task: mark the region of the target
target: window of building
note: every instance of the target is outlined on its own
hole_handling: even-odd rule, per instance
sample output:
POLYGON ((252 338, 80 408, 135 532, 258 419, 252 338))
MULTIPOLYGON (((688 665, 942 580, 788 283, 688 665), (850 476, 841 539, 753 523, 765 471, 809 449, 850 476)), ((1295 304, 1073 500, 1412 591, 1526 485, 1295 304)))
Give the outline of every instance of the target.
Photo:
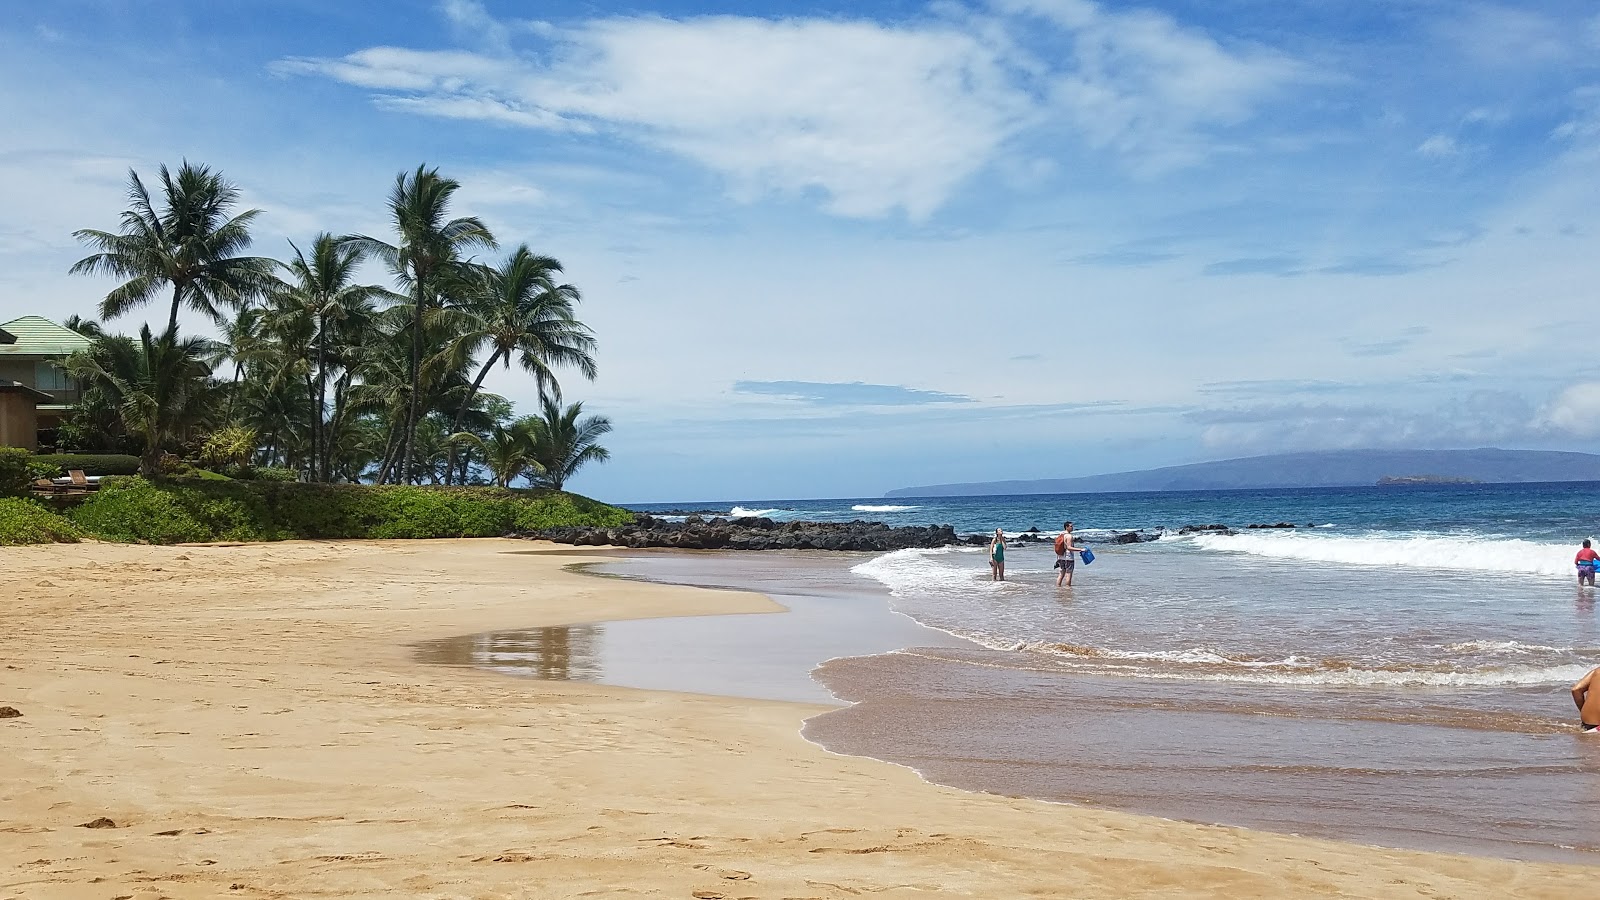
POLYGON ((56 364, 48 361, 39 361, 35 367, 35 388, 44 391, 68 391, 70 386, 66 372, 56 364))

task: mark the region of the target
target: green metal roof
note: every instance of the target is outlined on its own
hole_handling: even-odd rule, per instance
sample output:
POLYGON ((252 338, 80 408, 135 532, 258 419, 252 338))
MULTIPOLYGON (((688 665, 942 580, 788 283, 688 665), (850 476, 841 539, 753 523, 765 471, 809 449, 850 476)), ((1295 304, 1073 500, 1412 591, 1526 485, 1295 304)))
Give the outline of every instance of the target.
POLYGON ((63 357, 77 351, 88 349, 92 344, 91 340, 76 332, 40 316, 25 316, 8 322, 0 323, 0 329, 16 338, 15 343, 0 343, 0 357, 11 356, 30 356, 63 357))

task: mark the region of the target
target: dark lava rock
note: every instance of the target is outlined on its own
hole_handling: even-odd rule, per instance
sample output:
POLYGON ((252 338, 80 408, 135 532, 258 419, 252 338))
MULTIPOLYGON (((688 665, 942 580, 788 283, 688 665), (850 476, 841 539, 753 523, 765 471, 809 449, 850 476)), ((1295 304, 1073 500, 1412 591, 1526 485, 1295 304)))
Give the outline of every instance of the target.
POLYGON ((1229 535, 1234 534, 1233 530, 1224 524, 1211 524, 1209 525, 1186 525, 1179 529, 1178 534, 1183 535, 1198 533, 1216 533, 1229 535))
POLYGON ((0 719, 15 718, 21 717, 22 713, 14 707, 8 706, 0 706, 0 719))
POLYGON ((1245 527, 1249 529, 1286 529, 1295 528, 1296 526, 1290 523, 1282 522, 1270 524, 1250 524, 1245 527))
POLYGON ((77 827, 94 829, 117 828, 116 824, 112 819, 105 817, 100 817, 91 821, 79 824, 77 827))
POLYGON ((1110 543, 1117 544, 1133 544, 1143 542, 1143 537, 1137 532, 1132 531, 1117 535, 1110 539, 1110 543))
POLYGON ((710 523, 693 517, 677 523, 642 515, 631 525, 615 528, 581 527, 557 527, 524 533, 516 536, 579 546, 623 546, 631 548, 660 547, 697 550, 720 549, 759 550, 788 549, 842 550, 879 552, 910 548, 938 548, 959 542, 951 525, 908 526, 892 527, 879 522, 853 521, 844 523, 795 521, 779 523, 764 517, 741 517, 730 520, 714 519, 710 523))

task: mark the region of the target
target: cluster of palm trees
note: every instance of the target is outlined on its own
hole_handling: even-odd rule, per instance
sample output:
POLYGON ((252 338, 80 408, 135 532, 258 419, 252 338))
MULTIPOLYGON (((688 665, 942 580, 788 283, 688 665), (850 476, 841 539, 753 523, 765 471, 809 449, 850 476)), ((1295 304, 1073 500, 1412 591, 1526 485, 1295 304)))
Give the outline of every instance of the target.
POLYGON ((496 239, 480 219, 450 215, 458 183, 425 166, 398 176, 387 203, 392 236, 318 234, 304 249, 291 241, 288 261, 246 255, 258 209, 237 212, 239 189, 210 168, 185 161, 175 173, 162 166, 155 198, 135 171, 129 174, 129 205, 117 231, 81 230, 75 235, 92 250, 71 272, 119 279, 99 306, 102 319, 114 319, 171 294, 167 328, 157 335, 145 324, 136 337, 108 334, 98 322, 74 318, 65 323, 95 341, 65 364, 83 392, 76 416, 61 431, 60 444, 89 452, 137 451, 147 474, 158 472, 169 455, 195 459, 238 458, 238 468, 291 468, 307 481, 467 484, 487 477, 504 487, 522 478, 559 490, 580 466, 609 458, 599 440, 612 426, 602 416, 584 416, 581 403, 562 406, 558 371, 572 370, 590 380, 596 376, 593 333, 575 316, 580 290, 560 281, 562 264, 521 244, 496 264, 479 262, 474 254, 495 251, 496 239), (490 371, 515 364, 532 376, 539 392, 539 412, 518 418, 509 402, 482 389, 490 371), (179 313, 186 308, 217 324, 217 338, 179 335, 179 313), (387 269, 392 286, 359 283, 369 261, 387 269))

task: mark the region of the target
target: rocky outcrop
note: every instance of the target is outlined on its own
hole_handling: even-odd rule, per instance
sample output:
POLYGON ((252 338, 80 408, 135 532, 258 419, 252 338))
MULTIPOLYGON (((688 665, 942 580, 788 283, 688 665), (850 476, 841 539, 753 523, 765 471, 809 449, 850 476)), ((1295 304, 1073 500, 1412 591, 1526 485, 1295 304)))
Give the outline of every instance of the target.
POLYGON ((579 546, 615 546, 633 548, 650 548, 760 550, 840 550, 880 552, 911 548, 936 548, 958 543, 958 537, 950 525, 909 526, 893 527, 878 522, 854 521, 841 523, 792 521, 779 523, 764 517, 714 518, 707 520, 694 514, 681 521, 665 521, 649 515, 639 515, 633 524, 610 528, 588 527, 559 527, 525 533, 517 536, 579 546))

